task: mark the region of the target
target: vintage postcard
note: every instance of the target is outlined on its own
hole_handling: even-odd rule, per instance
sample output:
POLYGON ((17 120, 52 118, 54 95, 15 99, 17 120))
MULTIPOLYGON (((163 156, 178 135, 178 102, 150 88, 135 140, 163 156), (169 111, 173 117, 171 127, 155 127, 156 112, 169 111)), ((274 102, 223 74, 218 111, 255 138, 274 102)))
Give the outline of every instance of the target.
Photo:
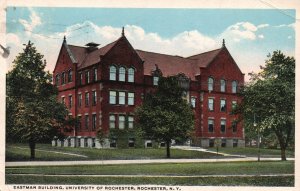
POLYGON ((160 2, 154 1, 75 1, 63 0, 58 2, 46 1, 33 1, 29 2, 5 0, 1 3, 0 51, 1 71, 1 164, 0 191, 5 190, 90 190, 98 191, 121 190, 159 190, 174 191, 197 190, 268 190, 274 189, 299 190, 298 156, 299 146, 297 124, 299 77, 296 73, 296 62, 299 57, 299 2, 276 0, 243 1, 233 0, 194 1, 168 0, 160 2))

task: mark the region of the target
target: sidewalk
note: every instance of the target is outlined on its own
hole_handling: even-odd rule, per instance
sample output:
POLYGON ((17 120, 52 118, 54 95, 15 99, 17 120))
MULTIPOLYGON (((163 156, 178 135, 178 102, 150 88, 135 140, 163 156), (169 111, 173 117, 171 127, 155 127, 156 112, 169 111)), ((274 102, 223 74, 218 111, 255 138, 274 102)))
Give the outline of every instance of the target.
MULTIPOLYGON (((164 159, 132 160, 107 160, 85 161, 37 161, 15 162, 6 162, 5 165, 7 167, 30 166, 64 166, 85 165, 99 165, 120 164, 137 164, 166 163, 197 163, 218 162, 232 162, 253 161, 257 161, 257 157, 247 157, 245 158, 235 158, 207 159, 164 159)), ((259 160, 264 161, 279 161, 282 159, 280 158, 262 158, 259 160)), ((296 159, 292 158, 288 158, 287 160, 295 161, 294 160, 296 159)))

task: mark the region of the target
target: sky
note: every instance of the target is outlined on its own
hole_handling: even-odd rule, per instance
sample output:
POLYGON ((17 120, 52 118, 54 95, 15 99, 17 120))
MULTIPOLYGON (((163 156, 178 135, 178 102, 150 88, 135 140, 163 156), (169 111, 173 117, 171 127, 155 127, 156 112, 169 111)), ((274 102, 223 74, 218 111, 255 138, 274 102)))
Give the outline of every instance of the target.
POLYGON ((16 55, 21 52, 25 45, 29 40, 34 43, 40 53, 44 55, 47 62, 46 70, 53 71, 62 42, 65 34, 68 44, 83 46, 89 42, 95 42, 103 46, 118 39, 121 35, 122 26, 125 26, 125 35, 135 49, 181 56, 190 56, 222 47, 222 39, 225 39, 226 46, 245 76, 245 81, 249 79, 248 72, 259 72, 259 66, 264 64, 268 54, 276 50, 280 50, 288 56, 295 56, 295 10, 261 9, 198 9, 132 8, 57 8, 46 7, 42 8, 36 7, 7 7, 6 12, 6 44, 11 47, 11 54, 7 61, 8 69, 12 69, 12 63, 16 55))

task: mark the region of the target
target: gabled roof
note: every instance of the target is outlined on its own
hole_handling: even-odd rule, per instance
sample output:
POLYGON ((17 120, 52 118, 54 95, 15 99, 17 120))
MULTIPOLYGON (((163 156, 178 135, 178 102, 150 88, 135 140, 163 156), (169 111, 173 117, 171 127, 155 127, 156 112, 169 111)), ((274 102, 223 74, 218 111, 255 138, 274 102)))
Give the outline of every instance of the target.
POLYGON ((199 68, 202 67, 207 67, 214 59, 219 53, 222 49, 221 47, 220 49, 218 49, 210 51, 195 55, 188 57, 187 58, 187 59, 191 59, 196 61, 196 63, 199 68))
MULTIPOLYGON (((78 65, 78 69, 86 68, 87 67, 97 63, 100 61, 100 55, 105 55, 120 39, 119 37, 119 39, 105 46, 100 48, 93 51, 87 51, 89 50, 85 47, 78 46, 72 45, 66 45, 67 49, 68 50, 69 48, 70 52, 68 51, 68 52, 71 58, 74 57, 74 59, 78 65)), ((76 63, 72 61, 74 60, 71 61, 74 63, 76 63)))
POLYGON ((156 70, 156 65, 157 65, 159 69, 160 69, 164 76, 169 76, 176 75, 179 73, 184 73, 184 74, 192 79, 194 79, 195 73, 195 69, 194 71, 193 66, 195 61, 193 60, 184 58, 179 56, 175 56, 163 54, 144 51, 140 50, 136 50, 136 51, 140 57, 144 62, 144 74, 147 75, 151 75, 152 71, 156 70))
MULTIPOLYGON (((152 71, 154 71, 157 67, 160 69, 164 76, 169 76, 176 75, 180 73, 184 73, 188 77, 194 81, 196 76, 200 74, 200 68, 204 68, 208 67, 210 63, 214 60, 221 51, 222 50, 227 48, 223 44, 222 48, 214 50, 191 56, 185 58, 183 57, 164 54, 151 52, 140 50, 135 50, 137 54, 144 62, 144 75, 152 75, 152 71)), ((119 39, 102 47, 98 49, 93 50, 89 50, 87 47, 83 47, 71 45, 67 45, 66 41, 64 39, 64 44, 73 63, 78 63, 78 69, 82 69, 93 65, 101 61, 101 55, 105 55, 107 53, 123 38, 127 40, 125 36, 122 35, 119 39)))

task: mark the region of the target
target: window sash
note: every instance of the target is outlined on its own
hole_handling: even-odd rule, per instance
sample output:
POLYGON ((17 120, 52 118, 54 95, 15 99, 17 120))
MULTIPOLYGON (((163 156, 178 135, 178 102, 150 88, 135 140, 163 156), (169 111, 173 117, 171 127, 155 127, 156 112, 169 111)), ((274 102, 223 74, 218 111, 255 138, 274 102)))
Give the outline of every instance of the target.
POLYGON ((210 119, 208 121, 208 132, 213 132, 214 130, 214 121, 210 119))
POLYGON ((85 115, 85 129, 88 129, 89 127, 89 115, 85 115))
POLYGON ((119 81, 125 81, 125 77, 126 71, 124 67, 120 67, 119 72, 119 81))
POLYGON ((208 101, 208 107, 209 111, 213 111, 214 109, 214 99, 209 98, 208 101))
POLYGON ((116 104, 116 91, 110 91, 109 96, 109 103, 112 104, 116 104))
POLYGON ((220 103, 220 111, 225 112, 226 110, 226 100, 221 100, 220 103))
POLYGON ((89 72, 88 70, 85 74, 85 82, 86 84, 90 83, 90 77, 89 72))
POLYGON ((221 92, 225 92, 226 87, 226 83, 225 80, 221 80, 220 83, 221 84, 220 89, 221 92))
POLYGON ((134 82, 134 69, 133 68, 129 68, 128 71, 128 82, 134 82))
POLYGON ((93 114, 92 117, 92 129, 96 129, 96 114, 93 114))
POLYGON ((155 76, 153 78, 153 85, 158 85, 159 77, 155 76))
POLYGON ((131 116, 129 116, 128 119, 128 128, 131 129, 134 127, 134 118, 131 116))
POLYGON ((191 97, 191 104, 194 109, 196 106, 196 98, 195 97, 191 97))
POLYGON ((88 106, 89 104, 89 93, 85 93, 85 105, 88 106))
POLYGON ((236 93, 237 91, 237 83, 238 82, 234 81, 232 83, 232 93, 236 93))
POLYGON ((95 105, 96 105, 97 95, 96 96, 96 91, 93 91, 92 94, 92 104, 95 105))
POLYGON ((110 75, 109 79, 115 81, 116 79, 116 67, 114 66, 110 66, 110 75))
POLYGON ((212 91, 213 90, 213 86, 214 82, 213 78, 208 78, 208 91, 212 91))
POLYGON ((72 95, 70 95, 69 98, 69 107, 71 108, 73 104, 72 95))
POLYGON ((111 129, 115 128, 115 116, 114 115, 110 115, 109 118, 109 128, 113 128, 111 129))
POLYGON ((68 75, 68 82, 72 82, 72 70, 69 70, 68 75))
POLYGON ((125 105, 125 92, 119 92, 119 104, 121 105, 125 105))
POLYGON ((134 105, 134 93, 128 93, 128 105, 134 105))
POLYGON ((96 81, 97 81, 97 68, 94 69, 94 73, 93 80, 96 81))
POLYGON ((226 120, 221 120, 221 124, 220 129, 222 133, 225 133, 226 129, 226 120))
POLYGON ((124 129, 125 127, 125 116, 121 115, 119 117, 119 129, 124 129))

